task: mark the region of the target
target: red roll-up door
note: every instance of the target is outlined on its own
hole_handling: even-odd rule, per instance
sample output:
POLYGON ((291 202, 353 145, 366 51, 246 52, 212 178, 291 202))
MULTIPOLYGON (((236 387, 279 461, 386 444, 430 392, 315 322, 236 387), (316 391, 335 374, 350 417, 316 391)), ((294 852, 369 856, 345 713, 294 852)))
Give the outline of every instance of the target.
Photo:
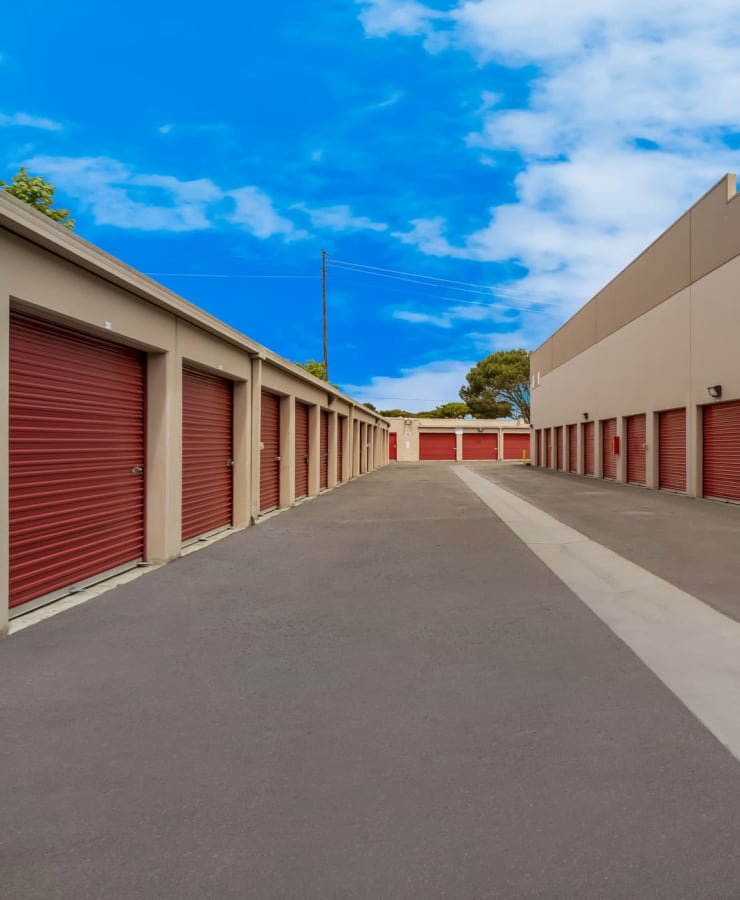
POLYGON ((551 467, 552 455, 552 429, 548 428, 544 430, 545 448, 545 465, 548 469, 551 467))
POLYGON ((577 424, 572 424, 568 426, 568 472, 577 472, 577 424))
POLYGON ((740 501, 740 400, 703 407, 703 490, 704 496, 713 498, 740 501))
POLYGON ((659 416, 659 488, 677 491, 685 492, 686 488, 686 412, 685 407, 661 412, 659 416))
POLYGON ((541 438, 541 429, 537 429, 535 432, 535 466, 541 466, 542 455, 541 438))
POLYGON ((145 356, 140 352, 19 314, 11 313, 9 367, 9 586, 10 608, 44 596, 62 593, 81 582, 141 559, 144 551, 144 464, 145 356))
POLYGON ((637 484, 646 484, 646 414, 641 414, 628 417, 626 421, 627 431, 627 482, 637 484))
POLYGON ((397 460, 397 433, 391 432, 389 435, 389 460, 397 460))
POLYGON ((296 402, 295 413, 295 498, 307 497, 309 489, 309 460, 310 448, 309 431, 310 411, 309 406, 300 402, 296 402))
POLYGON ((320 489, 326 489, 328 486, 328 468, 329 446, 329 412, 322 410, 320 412, 320 489))
POLYGON ((563 463, 563 431, 562 426, 555 427, 556 462, 556 468, 561 471, 564 468, 563 463))
POLYGON ((261 394, 261 420, 260 437, 262 445, 260 456, 260 513, 278 507, 280 500, 280 400, 278 396, 263 390, 261 394))
POLYGON ((590 476, 595 476, 595 430, 593 421, 589 421, 584 424, 583 429, 583 447, 584 469, 584 474, 590 476))
POLYGON ((447 433, 421 433, 419 436, 419 454, 420 460, 456 460, 456 435, 447 433))
POLYGON ((337 422, 337 482, 341 484, 344 480, 344 435, 347 424, 347 418, 343 416, 339 416, 337 422))
POLYGON ((182 441, 182 539, 186 540, 232 524, 233 503, 233 413, 232 386, 231 381, 184 366, 183 372, 182 441))
POLYGON ((479 434, 465 433, 463 436, 463 460, 495 460, 498 458, 497 433, 487 433, 479 434))
POLYGON ((509 460, 522 460, 522 453, 526 453, 526 457, 529 458, 531 454, 531 434, 529 432, 517 434, 503 434, 503 458, 509 460))
POLYGON ((606 479, 616 479, 617 465, 617 457, 614 451, 614 444, 613 440, 616 435, 616 418, 605 420, 601 422, 602 443, 602 477, 606 479))

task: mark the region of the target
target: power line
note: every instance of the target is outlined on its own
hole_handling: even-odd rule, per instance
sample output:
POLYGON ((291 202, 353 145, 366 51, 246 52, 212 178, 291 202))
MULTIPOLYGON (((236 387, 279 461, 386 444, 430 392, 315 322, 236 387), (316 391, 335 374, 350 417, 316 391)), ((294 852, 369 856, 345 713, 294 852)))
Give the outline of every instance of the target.
POLYGON ((427 279, 433 281, 444 282, 450 284, 461 285, 469 287, 488 288, 490 289, 490 285, 479 283, 472 283, 447 279, 422 273, 416 273, 374 266, 342 260, 332 260, 333 265, 352 267, 359 269, 381 272, 427 279))
POLYGON ((200 273, 142 273, 149 277, 177 277, 200 278, 235 279, 318 279, 322 276, 316 275, 294 275, 272 274, 222 274, 200 273))

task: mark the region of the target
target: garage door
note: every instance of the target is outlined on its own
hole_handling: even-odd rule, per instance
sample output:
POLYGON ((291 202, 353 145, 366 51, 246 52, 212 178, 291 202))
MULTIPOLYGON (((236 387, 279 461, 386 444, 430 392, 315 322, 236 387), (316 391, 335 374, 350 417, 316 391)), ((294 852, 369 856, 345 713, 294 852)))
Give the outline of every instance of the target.
POLYGON ((545 450, 545 466, 550 469, 552 460, 552 428, 548 428, 544 430, 545 450))
POLYGON ((740 400, 703 407, 703 494, 707 497, 740 501, 740 400))
POLYGON ((662 411, 659 415, 659 488, 684 492, 686 488, 686 412, 685 408, 662 411))
POLYGON ((344 480, 344 454, 345 432, 347 425, 347 418, 339 415, 337 425, 337 482, 341 484, 344 480))
POLYGON ((616 434, 617 423, 615 418, 601 421, 602 447, 602 477, 606 479, 616 479, 617 467, 617 457, 614 451, 614 438, 616 434))
POLYGON ((43 596, 60 595, 79 583, 142 558, 144 549, 144 462, 145 356, 140 352, 18 314, 10 315, 9 402, 9 500, 10 606, 15 608, 43 596))
POLYGON ((642 414, 628 417, 626 421, 627 431, 627 482, 639 484, 646 484, 646 415, 642 414))
POLYGON ((397 460, 397 433, 389 433, 389 460, 397 460))
POLYGON ((421 433, 419 436, 419 450, 420 460, 456 460, 456 434, 421 433))
POLYGON ((577 472, 577 424, 568 425, 568 472, 577 472))
POLYGON ((595 476, 595 430, 593 421, 589 421, 584 424, 583 429, 583 448, 584 474, 590 476, 595 476))
POLYGON ((185 367, 183 371, 182 445, 182 540, 188 540, 232 523, 233 473, 233 418, 232 385, 228 380, 185 367))
POLYGON ((541 429, 535 429, 535 466, 541 466, 542 462, 541 429))
POLYGON ((260 456, 260 513, 278 507, 280 499, 280 400, 278 396, 263 390, 261 396, 261 419, 260 438, 262 445, 260 456))
POLYGON ((328 486, 328 467, 329 445, 329 413, 321 409, 320 416, 320 489, 326 489, 328 486))
POLYGON ((295 416, 295 498, 307 497, 309 489, 309 455, 310 451, 309 430, 310 409, 308 405, 296 401, 295 416))
POLYGON ((526 457, 529 458, 531 453, 531 436, 529 433, 517 434, 505 434, 503 436, 503 458, 509 460, 521 460, 523 453, 526 453, 526 457))
POLYGON ((468 433, 463 435, 463 460, 494 460, 498 458, 497 449, 497 433, 468 433))
POLYGON ((563 463, 563 430, 562 426, 555 427, 555 445, 556 449, 555 453, 556 457, 556 469, 561 470, 564 468, 563 463))

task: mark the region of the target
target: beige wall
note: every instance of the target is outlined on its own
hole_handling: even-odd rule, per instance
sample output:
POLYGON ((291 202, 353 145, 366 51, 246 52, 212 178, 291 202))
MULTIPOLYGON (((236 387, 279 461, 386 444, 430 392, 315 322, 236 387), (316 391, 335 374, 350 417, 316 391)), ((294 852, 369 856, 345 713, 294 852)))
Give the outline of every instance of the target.
POLYGON ((542 377, 702 278, 740 254, 740 201, 736 192, 735 175, 727 174, 688 211, 607 285, 587 304, 531 354, 531 370, 534 388, 542 377))
POLYGON ((360 473, 350 462, 360 450, 352 442, 359 425, 374 440, 373 454, 364 453, 364 471, 385 464, 388 422, 341 393, 67 231, 6 194, 0 195, 0 351, 6 376, 0 382, 0 532, 7 537, 0 544, 0 636, 8 630, 8 328, 10 310, 23 311, 78 330, 141 349, 147 354, 146 561, 164 562, 179 556, 181 549, 182 366, 188 364, 231 380, 234 386, 234 527, 244 527, 259 518, 259 419, 262 387, 281 395, 282 444, 281 508, 294 503, 294 433, 296 400, 309 404, 316 424, 311 450, 311 494, 318 494, 319 448, 318 433, 319 409, 328 410, 330 431, 329 487, 337 485, 336 435, 340 416, 344 417, 344 481, 360 473))
POLYGON ((498 434, 499 458, 502 455, 503 434, 529 432, 529 425, 522 421, 514 421, 507 419, 442 419, 390 418, 390 433, 397 434, 397 461, 402 462, 419 461, 419 434, 424 433, 457 433, 457 460, 463 461, 463 434, 484 432, 498 434))
MULTIPOLYGON (((735 185, 734 177, 727 176, 664 235, 665 243, 657 254, 662 238, 650 249, 655 270, 641 279, 642 288, 652 284, 653 293, 642 293, 637 299, 627 291, 624 295, 627 323, 621 325, 616 313, 599 321, 609 323, 597 341, 544 373, 540 367, 560 331, 533 355, 532 425, 536 430, 583 422, 585 412, 594 421, 615 417, 622 445, 617 467, 617 480, 626 480, 626 416, 647 413, 647 487, 656 487, 658 479, 657 413, 679 407, 687 408, 687 494, 701 496, 701 407, 712 402, 706 388, 717 383, 722 386, 722 400, 740 399, 740 369, 737 364, 740 327, 740 305, 737 300, 740 277, 740 202, 734 194, 728 201, 727 190, 735 185), (669 284, 679 285, 689 282, 666 298, 662 295, 669 284), (686 276, 691 255, 691 280, 686 276), (731 236, 724 235, 724 228, 733 230, 731 236)), ((600 451, 597 428, 596 475, 600 475, 600 451)), ((619 305, 618 293, 610 294, 611 311, 619 305)), ((611 285, 635 283, 623 279, 630 267, 611 285)), ((561 332, 579 317, 578 313, 561 332)), ((579 426, 579 467, 581 430, 579 426)))

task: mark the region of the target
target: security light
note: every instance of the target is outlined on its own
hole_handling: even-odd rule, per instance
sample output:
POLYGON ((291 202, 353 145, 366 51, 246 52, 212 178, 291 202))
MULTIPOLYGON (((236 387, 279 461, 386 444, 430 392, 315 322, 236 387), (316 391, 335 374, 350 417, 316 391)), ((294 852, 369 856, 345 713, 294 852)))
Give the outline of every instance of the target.
POLYGON ((589 416, 588 412, 583 412, 582 415, 583 419, 586 420, 587 420, 589 416))
POLYGON ((719 399, 722 394, 722 385, 712 385, 707 388, 708 395, 715 399, 719 399))

